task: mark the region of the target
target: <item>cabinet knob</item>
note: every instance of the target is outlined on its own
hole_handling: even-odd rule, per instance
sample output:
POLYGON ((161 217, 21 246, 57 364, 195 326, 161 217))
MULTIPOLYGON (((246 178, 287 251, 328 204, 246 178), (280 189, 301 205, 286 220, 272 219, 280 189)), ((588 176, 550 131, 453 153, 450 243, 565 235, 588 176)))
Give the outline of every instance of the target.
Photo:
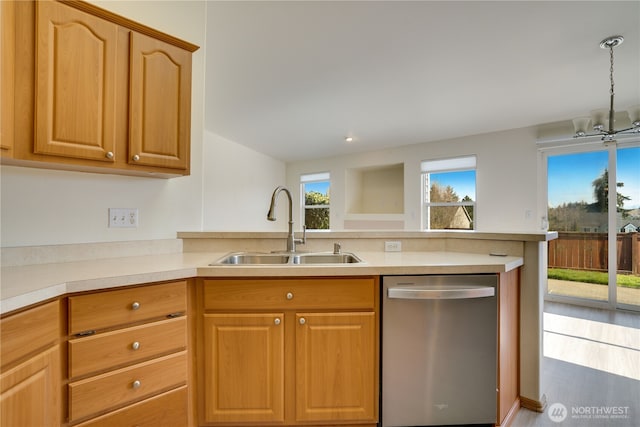
POLYGON ((114 157, 114 153, 111 151, 110 151, 105 154, 106 158, 111 159, 115 158, 114 157))
POLYGON ((140 307, 140 303, 136 301, 131 304, 131 309, 134 310, 138 310, 140 307))
POLYGON ((140 160, 140 156, 136 154, 137 155, 135 155, 132 157, 133 161, 137 162, 138 161, 140 160))
POLYGON ((132 388, 135 389, 137 389, 141 387, 141 381, 139 380, 135 380, 132 384, 132 388))
POLYGON ((281 323, 281 319, 279 318, 275 318, 274 321, 275 325, 279 325, 281 323))
POLYGON ((136 342, 133 342, 131 346, 133 350, 138 350, 140 347, 140 343, 138 341, 134 341, 136 342))
POLYGON ((293 299, 293 293, 290 292, 286 294, 286 298, 289 300, 293 299))
POLYGON ((303 317, 302 316, 299 320, 299 322, 302 326, 303 325, 306 323, 306 319, 303 317))

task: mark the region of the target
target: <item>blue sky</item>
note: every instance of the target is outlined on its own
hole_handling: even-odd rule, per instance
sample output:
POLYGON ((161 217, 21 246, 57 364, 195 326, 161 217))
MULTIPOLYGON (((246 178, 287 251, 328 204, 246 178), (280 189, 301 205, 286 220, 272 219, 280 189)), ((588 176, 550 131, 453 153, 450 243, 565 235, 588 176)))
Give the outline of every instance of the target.
POLYGON ((442 187, 451 186, 461 201, 465 196, 469 196, 472 200, 476 201, 476 195, 475 190, 476 186, 475 171, 460 171, 458 172, 432 173, 430 177, 432 181, 438 182, 442 187))
MULTIPOLYGON (((548 206, 555 207, 563 203, 576 202, 583 202, 590 203, 594 202, 592 181, 601 176, 603 172, 608 166, 608 155, 606 151, 571 154, 558 156, 548 156, 548 206)), ((625 202, 624 208, 628 209, 640 207, 640 147, 618 149, 617 158, 618 162, 617 181, 624 183, 623 187, 618 189, 618 192, 632 199, 625 202)))
POLYGON ((330 182, 327 181, 323 182, 315 182, 305 183, 305 191, 308 192, 316 191, 322 194, 327 194, 327 192, 329 188, 329 183, 330 182))

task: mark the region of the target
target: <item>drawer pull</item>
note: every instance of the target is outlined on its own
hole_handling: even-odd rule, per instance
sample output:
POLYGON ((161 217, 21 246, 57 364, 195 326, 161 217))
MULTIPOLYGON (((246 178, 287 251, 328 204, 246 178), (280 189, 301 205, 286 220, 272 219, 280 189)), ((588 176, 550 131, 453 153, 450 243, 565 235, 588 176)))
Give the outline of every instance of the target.
POLYGON ((180 317, 184 315, 184 312, 174 312, 176 313, 171 313, 166 316, 168 318, 175 318, 180 317))
POLYGON ((90 336, 96 334, 96 331, 94 330, 86 330, 88 331, 83 331, 76 334, 75 335, 75 336, 80 337, 90 336))
POLYGON ((131 346, 134 351, 139 349, 140 348, 140 344, 137 340, 136 342, 133 342, 131 346))
POLYGON ((279 318, 275 318, 274 322, 276 326, 277 325, 280 325, 281 321, 281 319, 279 318))
POLYGON ((135 380, 132 384, 132 388, 135 389, 137 389, 141 387, 141 381, 139 380, 135 380))
POLYGON ((302 316, 299 320, 300 325, 304 325, 306 323, 306 319, 303 317, 302 316))
POLYGON ((140 303, 136 301, 131 304, 131 309, 134 310, 138 310, 140 307, 140 303))
POLYGON ((286 298, 289 300, 293 299, 293 293, 289 292, 286 294, 286 298))

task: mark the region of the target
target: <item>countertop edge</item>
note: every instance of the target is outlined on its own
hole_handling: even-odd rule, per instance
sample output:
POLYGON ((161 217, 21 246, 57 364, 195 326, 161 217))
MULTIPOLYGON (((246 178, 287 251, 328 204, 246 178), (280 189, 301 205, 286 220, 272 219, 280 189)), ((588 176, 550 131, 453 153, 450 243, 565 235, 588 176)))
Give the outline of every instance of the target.
MULTIPOLYGON (((370 231, 346 230, 344 231, 307 231, 307 238, 314 239, 338 239, 342 238, 373 239, 389 238, 396 239, 420 239, 437 238, 493 240, 510 240, 543 242, 558 239, 558 231, 524 232, 485 232, 469 230, 425 231, 404 231, 400 230, 378 231, 370 231)), ((286 237, 286 231, 244 231, 240 232, 222 231, 184 231, 176 233, 178 239, 252 239, 259 238, 266 239, 270 238, 277 239, 286 237)))

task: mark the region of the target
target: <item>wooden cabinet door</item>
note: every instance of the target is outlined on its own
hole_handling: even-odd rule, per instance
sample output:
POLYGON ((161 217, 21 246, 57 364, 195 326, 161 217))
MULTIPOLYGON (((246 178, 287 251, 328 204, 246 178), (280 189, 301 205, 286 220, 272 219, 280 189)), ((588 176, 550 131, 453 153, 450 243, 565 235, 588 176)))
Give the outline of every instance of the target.
POLYGON ((205 422, 268 423, 284 422, 284 315, 280 313, 265 313, 263 314, 204 314, 204 321, 204 410, 205 422))
POLYGON ((59 357, 59 345, 44 352, 3 373, 0 377, 0 426, 59 426, 61 422, 60 381, 60 375, 61 371, 59 357))
POLYGON ((130 61, 131 65, 129 163, 143 165, 187 170, 189 165, 190 129, 191 75, 191 52, 135 32, 131 34, 130 61))
POLYGON ((375 422, 377 418, 376 368, 375 312, 348 312, 346 313, 297 313, 295 329, 296 347, 296 421, 302 422, 363 421, 375 422))
POLYGON ((14 95, 15 79, 14 75, 15 59, 15 3, 12 1, 4 1, 0 3, 0 92, 2 95, 0 99, 0 156, 4 157, 8 157, 12 155, 14 140, 14 95))
POLYGON ((113 163, 115 156, 116 73, 118 26, 114 24, 57 2, 37 2, 36 13, 36 83, 35 136, 34 153, 82 159, 89 159, 113 163))

